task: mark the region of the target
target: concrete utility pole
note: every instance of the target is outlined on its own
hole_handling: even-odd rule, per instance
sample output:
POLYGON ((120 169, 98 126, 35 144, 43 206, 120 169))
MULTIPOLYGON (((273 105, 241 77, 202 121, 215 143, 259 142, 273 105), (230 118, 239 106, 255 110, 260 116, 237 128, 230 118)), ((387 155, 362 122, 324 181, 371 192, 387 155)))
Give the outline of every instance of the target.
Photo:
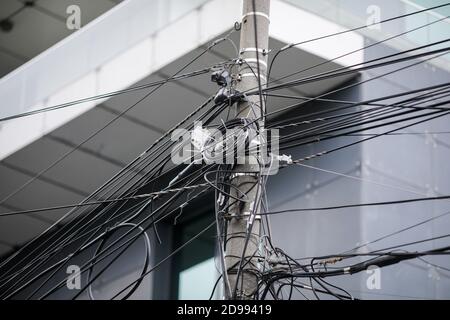
MULTIPOLYGON (((230 206, 229 212, 231 216, 227 221, 227 234, 225 248, 225 261, 231 294, 225 293, 227 298, 236 299, 250 299, 257 289, 257 278, 249 269, 258 269, 258 265, 260 234, 260 216, 250 220, 249 214, 253 212, 258 214, 261 195, 261 189, 257 187, 260 168, 259 164, 237 164, 231 176, 231 184, 243 193, 238 192, 232 187, 230 193, 236 197, 242 197, 242 193, 246 194, 246 203, 236 203, 230 206), (251 232, 248 242, 246 240, 246 235, 251 232), (238 278, 237 272, 240 267, 242 268, 238 278), (242 262, 241 255, 245 255, 242 262), (255 172, 250 174, 244 172, 255 172)), ((243 0, 243 13, 241 25, 240 46, 240 57, 244 62, 240 68, 240 80, 235 89, 241 92, 256 88, 260 85, 264 86, 266 82, 268 45, 269 39, 269 18, 270 0, 243 0)), ((258 95, 254 95, 238 103, 236 109, 236 118, 245 118, 251 121, 264 115, 265 109, 263 98, 258 95)), ((264 120, 260 119, 259 124, 261 129, 264 128, 264 120)), ((230 202, 235 201, 230 198, 230 202)))

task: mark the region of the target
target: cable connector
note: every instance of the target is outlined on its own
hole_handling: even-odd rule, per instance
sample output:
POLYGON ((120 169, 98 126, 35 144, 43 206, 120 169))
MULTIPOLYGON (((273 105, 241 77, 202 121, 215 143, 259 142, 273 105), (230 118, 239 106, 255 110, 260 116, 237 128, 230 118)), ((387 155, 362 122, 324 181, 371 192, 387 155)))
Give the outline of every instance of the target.
POLYGON ((228 71, 223 68, 213 72, 211 75, 211 81, 217 83, 219 86, 224 87, 228 86, 231 82, 231 77, 228 71))
POLYGON ((331 258, 320 262, 317 264, 321 265, 334 264, 343 260, 343 257, 333 257, 335 258, 331 258))
POLYGON ((231 96, 230 90, 228 88, 224 87, 220 89, 219 90, 214 99, 215 104, 218 105, 222 104, 229 100, 231 96))
POLYGON ((275 254, 272 254, 267 261, 269 264, 270 265, 273 267, 285 261, 284 258, 280 257, 275 254))
POLYGON ((292 156, 291 155, 287 155, 283 154, 284 155, 274 155, 279 162, 285 162, 287 164, 293 164, 292 156))
POLYGON ((232 105, 237 102, 242 101, 245 99, 245 95, 244 97, 243 94, 238 91, 234 89, 230 89, 226 87, 222 87, 217 93, 214 99, 215 104, 218 105, 228 102, 231 106, 232 105))
POLYGON ((224 37, 220 38, 219 38, 213 41, 208 47, 208 49, 209 49, 221 43, 222 42, 228 40, 224 37))
POLYGON ((203 150, 206 143, 210 138, 211 134, 208 129, 204 128, 200 126, 195 126, 191 134, 191 142, 194 147, 198 150, 203 150))
POLYGON ((231 84, 235 77, 229 73, 229 71, 222 67, 217 69, 212 69, 214 70, 211 75, 211 81, 216 83, 220 88, 216 95, 214 99, 215 104, 218 105, 228 102, 231 105, 245 98, 240 92, 232 88, 231 89, 231 84))

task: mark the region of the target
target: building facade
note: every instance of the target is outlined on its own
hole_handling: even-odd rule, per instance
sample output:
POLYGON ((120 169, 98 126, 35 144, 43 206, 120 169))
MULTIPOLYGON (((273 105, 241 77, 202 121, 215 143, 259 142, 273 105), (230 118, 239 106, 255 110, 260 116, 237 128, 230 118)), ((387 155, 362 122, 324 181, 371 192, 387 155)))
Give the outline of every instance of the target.
MULTIPOLYGON (((146 95, 148 90, 131 90, 121 95, 109 95, 83 103, 0 123, 0 210, 6 212, 77 203, 83 200, 217 90, 208 73, 197 77, 166 84, 155 95, 128 109, 146 95)), ((85 26, 0 79, 0 119, 85 98, 132 88, 168 78, 216 39, 225 36, 241 18, 241 1, 199 0, 130 0, 122 2, 85 26)), ((371 139, 306 162, 304 166, 288 167, 268 179, 267 191, 269 211, 334 206, 448 195, 450 188, 450 138, 446 116, 371 139)), ((272 0, 269 49, 273 52, 291 43, 301 43, 282 54, 274 64, 272 76, 275 80, 303 68, 302 77, 360 64, 375 59, 445 40, 450 36, 450 7, 444 7, 380 24, 376 22, 443 4, 443 1, 425 0, 418 1, 272 0), (311 42, 304 41, 335 33, 343 34, 311 42)), ((273 244, 296 258, 333 254, 361 246, 361 250, 373 251, 419 240, 447 235, 450 225, 450 215, 445 200, 402 204, 346 208, 330 211, 294 212, 271 217, 273 244)), ((332 100, 363 101, 446 83, 450 81, 450 55, 444 52, 438 56, 432 55, 283 90, 282 94, 311 97, 325 97, 331 101, 314 101, 301 108, 280 114, 271 121, 284 121, 334 107, 332 100)), ((372 271, 333 279, 333 283, 344 288, 357 298, 370 299, 450 299, 450 263, 444 255, 404 262, 382 269, 378 283, 371 285, 372 271)), ((166 262, 145 279, 130 297, 138 299, 209 298, 218 276, 214 231, 205 234, 166 262)), ((178 221, 165 221, 158 226, 158 235, 149 235, 150 267, 155 265, 205 226, 214 215, 214 195, 209 195, 185 211, 178 221)), ((41 213, 0 217, 0 252, 5 259, 26 243, 51 226, 66 213, 67 208, 41 213)), ((104 277, 92 286, 91 295, 101 300, 138 276, 143 264, 142 252, 146 250, 144 241, 135 245, 107 271, 104 277)), ((369 136, 349 135, 282 150, 295 160, 358 141, 369 136)), ((231 42, 226 41, 190 66, 190 70, 198 70, 238 56, 231 42)), ((268 97, 267 111, 275 111, 292 104, 292 100, 280 97, 268 97)), ((414 245, 413 250, 425 250, 445 246, 449 239, 442 238, 414 245)), ((373 123, 363 124, 368 129, 362 133, 374 136, 402 126, 394 123, 386 128, 372 128, 373 123)), ((52 298, 70 298, 74 293, 65 289, 57 292, 52 298)), ((281 130, 282 136, 297 132, 298 127, 281 130)), ((24 298, 37 288, 31 287, 16 297, 24 298)), ((239 33, 235 32, 229 37, 235 44, 239 42, 239 33)), ((443 43, 422 50, 433 50, 445 47, 443 43)), ((366 107, 357 106, 348 111, 357 112, 366 107)), ((212 297, 221 299, 220 289, 212 297)), ((296 299, 305 298, 299 293, 293 293, 296 299)), ((83 263, 83 256, 72 264, 83 263)), ((85 291, 79 298, 90 298, 85 291)))

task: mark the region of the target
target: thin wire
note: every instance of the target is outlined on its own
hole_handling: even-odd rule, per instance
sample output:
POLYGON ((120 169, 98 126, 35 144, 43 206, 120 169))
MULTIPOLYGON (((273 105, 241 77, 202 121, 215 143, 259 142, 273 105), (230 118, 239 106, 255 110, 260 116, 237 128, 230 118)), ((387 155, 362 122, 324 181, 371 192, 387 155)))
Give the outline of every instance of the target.
POLYGON ((41 113, 57 110, 73 106, 84 103, 91 102, 96 100, 109 98, 118 95, 132 92, 154 87, 163 83, 172 82, 183 79, 189 79, 189 78, 208 73, 215 66, 192 72, 175 77, 172 77, 133 87, 131 87, 121 90, 114 91, 99 95, 89 97, 52 106, 30 111, 17 114, 0 118, 0 122, 8 121, 41 113))
MULTIPOLYGON (((371 26, 406 17, 427 11, 434 10, 432 9, 443 7, 450 5, 450 3, 446 3, 446 4, 414 12, 404 15, 399 16, 389 19, 380 21, 375 23, 344 31, 309 40, 304 41, 294 44, 286 46, 280 49, 275 55, 273 59, 269 68, 269 76, 271 73, 273 64, 279 54, 289 49, 298 45, 305 44, 309 42, 320 40, 330 37, 343 34, 350 32, 359 30, 364 29, 371 26)), ((306 69, 288 75, 270 82, 271 83, 290 77, 295 74, 303 72, 338 59, 342 58, 346 56, 366 49, 379 44, 393 39, 406 34, 420 29, 428 26, 431 24, 426 24, 419 27, 406 31, 394 36, 387 38, 364 47, 364 48, 356 50, 335 58, 318 64, 306 69)), ((448 17, 443 17, 443 18, 430 22, 432 24, 448 19, 448 17)))
POLYGON ((445 196, 428 197, 408 199, 397 200, 378 202, 360 203, 354 204, 350 204, 331 206, 319 207, 303 208, 299 208, 282 210, 260 213, 260 215, 273 215, 285 213, 301 212, 318 211, 324 211, 345 209, 352 208, 366 207, 373 206, 382 206, 389 205, 410 203, 430 201, 445 200, 450 199, 450 195, 443 195, 445 196))
POLYGON ((8 212, 4 213, 0 213, 0 217, 16 215, 21 214, 25 214, 36 213, 44 211, 50 211, 69 208, 76 208, 86 206, 90 206, 102 204, 115 203, 130 200, 145 198, 150 198, 175 192, 186 190, 190 190, 209 186, 209 183, 197 184, 199 185, 188 186, 177 188, 167 189, 160 191, 121 198, 104 200, 65 205, 34 209, 17 211, 8 212))
POLYGON ((384 187, 388 188, 402 191, 418 195, 425 196, 427 195, 425 194, 397 186, 387 184, 368 179, 341 173, 331 170, 329 170, 317 167, 304 164, 298 163, 300 166, 319 171, 351 179, 356 180, 361 182, 365 182, 384 187))

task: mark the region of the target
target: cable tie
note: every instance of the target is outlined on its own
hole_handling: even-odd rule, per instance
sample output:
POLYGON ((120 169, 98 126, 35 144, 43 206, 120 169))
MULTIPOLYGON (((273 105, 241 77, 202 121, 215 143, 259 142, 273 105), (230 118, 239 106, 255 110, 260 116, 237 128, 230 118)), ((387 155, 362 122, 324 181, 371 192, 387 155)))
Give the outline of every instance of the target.
POLYGON ((251 47, 253 48, 242 48, 240 51, 240 53, 241 55, 246 52, 256 52, 260 53, 264 56, 265 56, 273 50, 269 49, 265 49, 257 48, 251 47))
POLYGON ((219 206, 222 206, 225 199, 225 198, 222 193, 220 193, 217 199, 217 202, 219 206))
POLYGON ((278 161, 281 162, 286 162, 288 164, 293 164, 294 162, 291 155, 287 155, 283 154, 284 155, 275 155, 278 161))
POLYGON ((247 172, 235 172, 237 173, 232 173, 229 178, 231 180, 238 177, 245 176, 252 176, 257 177, 258 173, 257 172, 253 173, 247 172))
POLYGON ((343 257, 335 257, 333 258, 332 258, 319 262, 320 265, 333 264, 337 263, 338 262, 343 260, 343 257))

